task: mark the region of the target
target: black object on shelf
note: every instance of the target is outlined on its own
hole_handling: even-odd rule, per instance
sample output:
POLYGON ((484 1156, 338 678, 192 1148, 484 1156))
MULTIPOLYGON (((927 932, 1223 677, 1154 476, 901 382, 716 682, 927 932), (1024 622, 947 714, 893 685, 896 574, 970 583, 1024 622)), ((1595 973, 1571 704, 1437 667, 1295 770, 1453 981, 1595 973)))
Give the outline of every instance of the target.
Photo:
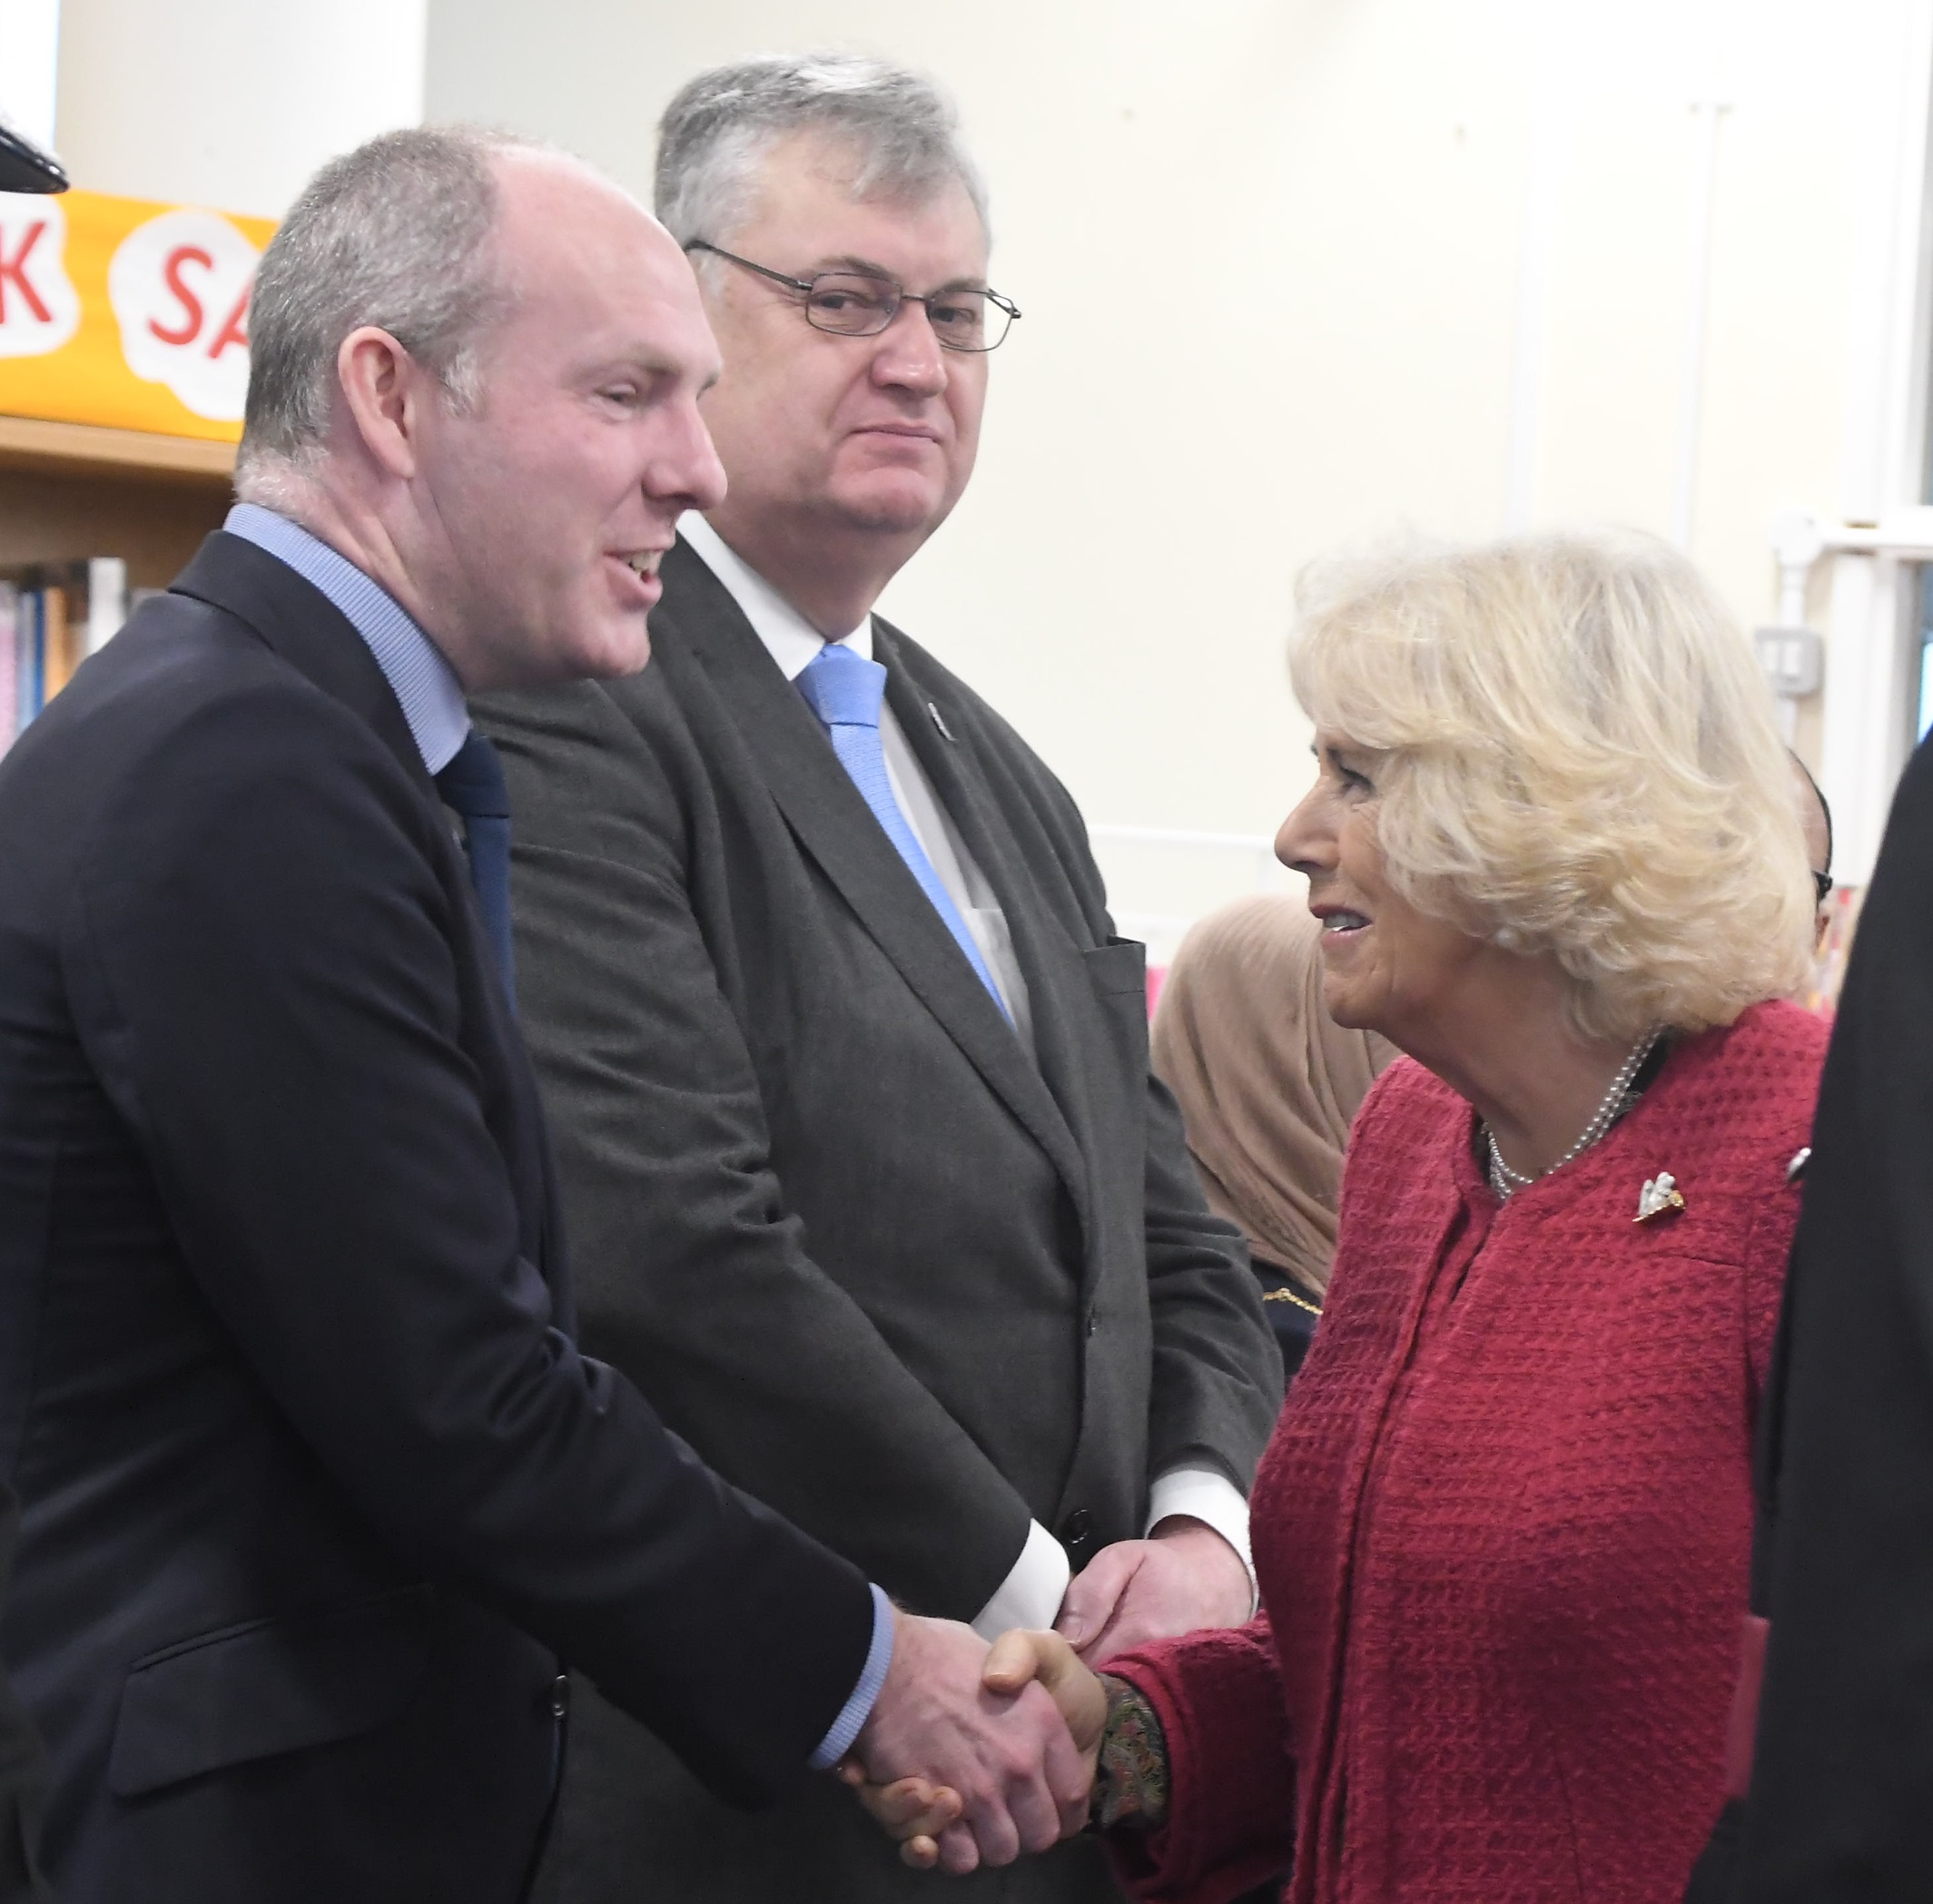
POLYGON ((58 159, 0 121, 0 191, 30 193, 59 193, 69 189, 69 179, 58 159))

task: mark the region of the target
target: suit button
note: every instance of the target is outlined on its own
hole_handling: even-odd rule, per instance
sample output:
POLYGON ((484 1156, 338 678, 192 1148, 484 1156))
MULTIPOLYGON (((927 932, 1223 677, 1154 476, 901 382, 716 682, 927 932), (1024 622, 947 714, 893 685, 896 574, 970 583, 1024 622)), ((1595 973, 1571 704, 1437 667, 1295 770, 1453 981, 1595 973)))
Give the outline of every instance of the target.
POLYGON ((1090 1509, 1078 1507, 1070 1513, 1063 1524, 1060 1539, 1076 1562, 1084 1561, 1093 1543, 1093 1518, 1090 1509))
POLYGON ((553 1681, 548 1690, 547 1701, 548 1710, 554 1720, 562 1721, 567 1715, 570 1701, 570 1691, 568 1675, 560 1673, 553 1681))

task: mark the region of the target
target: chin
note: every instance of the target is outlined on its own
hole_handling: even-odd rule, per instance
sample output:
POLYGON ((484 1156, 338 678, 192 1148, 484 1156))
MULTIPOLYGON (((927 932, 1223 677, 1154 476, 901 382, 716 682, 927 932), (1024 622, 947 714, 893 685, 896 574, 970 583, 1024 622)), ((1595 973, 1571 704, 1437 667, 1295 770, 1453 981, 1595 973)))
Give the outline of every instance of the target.
POLYGON ((1331 1020, 1339 1027, 1346 1030, 1366 1031, 1378 1030, 1378 1026, 1369 1021, 1369 1017, 1355 1006, 1347 992, 1338 994, 1326 988, 1324 997, 1324 1005, 1331 1020))
POLYGON ((620 678, 640 672, 650 661, 650 643, 644 617, 627 617, 616 621, 600 620, 596 626, 578 627, 531 659, 533 664, 518 686, 531 688, 556 686, 575 681, 620 678))
POLYGON ((650 639, 641 617, 636 626, 615 631, 594 651, 586 653, 583 666, 575 672, 577 678, 610 679, 636 675, 647 666, 651 654, 650 639))
POLYGON ((905 535, 926 533, 936 528, 951 508, 951 502, 924 485, 879 483, 858 486, 833 497, 841 513, 849 524, 863 530, 883 534, 905 535))

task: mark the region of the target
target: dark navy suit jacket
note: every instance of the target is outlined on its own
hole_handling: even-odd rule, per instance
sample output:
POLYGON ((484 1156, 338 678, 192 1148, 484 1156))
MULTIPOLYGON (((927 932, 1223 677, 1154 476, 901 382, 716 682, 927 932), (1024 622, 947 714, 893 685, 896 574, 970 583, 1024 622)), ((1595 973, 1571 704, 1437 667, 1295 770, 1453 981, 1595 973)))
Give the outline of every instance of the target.
POLYGON ((50 1754, 43 1856, 66 1904, 510 1901, 525 1890, 555 1783, 558 1661, 579 1666, 725 1798, 756 1804, 796 1780, 860 1676, 873 1623, 864 1576, 710 1475, 625 1381, 574 1347, 546 1140, 531 1077, 477 921, 460 850, 388 686, 355 630, 314 587, 253 545, 218 533, 168 594, 146 605, 0 763, 0 1475, 22 1497, 22 1545, 0 1644, 50 1754))

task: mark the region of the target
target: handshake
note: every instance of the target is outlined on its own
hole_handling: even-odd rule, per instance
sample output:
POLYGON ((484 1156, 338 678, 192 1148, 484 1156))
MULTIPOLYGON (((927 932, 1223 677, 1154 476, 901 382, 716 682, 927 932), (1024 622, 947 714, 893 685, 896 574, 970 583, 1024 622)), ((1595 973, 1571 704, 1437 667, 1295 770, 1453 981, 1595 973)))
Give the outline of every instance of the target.
POLYGON ((1102 1682, 1059 1633, 1014 1631, 988 1648, 969 1626, 897 1613, 896 1617, 893 1659, 874 1710, 838 1771, 879 1824, 902 1845, 902 1860, 918 1869, 939 1865, 955 1875, 1012 1862, 1021 1852, 1037 1853, 1085 1828, 1108 1706, 1102 1682))
MULTIPOLYGON (((1109 1692, 1087 1664, 1170 1635, 1242 1623, 1253 1610, 1246 1563, 1223 1536, 1188 1516, 1163 1522, 1148 1540, 1119 1542, 1103 1550, 1073 1583, 1062 1605, 1058 1633, 1010 1631, 989 1649, 969 1626, 896 1613, 894 1650, 885 1685, 839 1772, 913 1866, 963 1873, 1047 1850, 1087 1825, 1109 1712, 1109 1692)), ((1124 1791, 1110 1797, 1110 1813, 1125 1822, 1148 1796, 1124 1791)), ((1144 1808, 1142 1825, 1157 1821, 1144 1808)))

